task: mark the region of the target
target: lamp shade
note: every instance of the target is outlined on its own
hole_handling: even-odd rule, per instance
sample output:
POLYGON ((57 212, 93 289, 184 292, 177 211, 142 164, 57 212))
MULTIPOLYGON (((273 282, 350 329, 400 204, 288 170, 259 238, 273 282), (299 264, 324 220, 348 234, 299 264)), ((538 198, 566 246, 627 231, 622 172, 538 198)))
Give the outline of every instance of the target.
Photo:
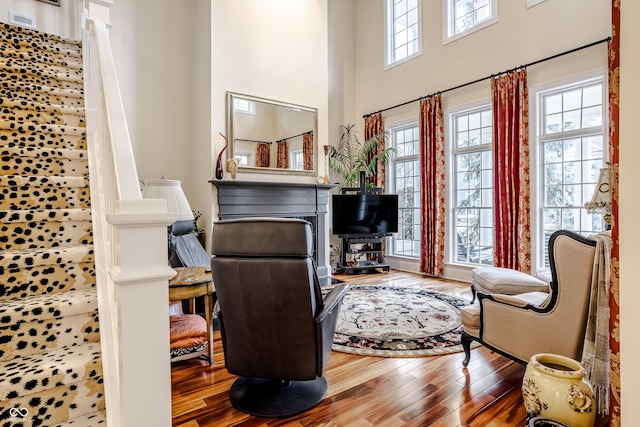
POLYGON ((181 182, 178 180, 156 179, 147 181, 142 193, 143 198, 148 199, 166 199, 169 212, 178 214, 177 220, 194 220, 194 216, 187 199, 181 187, 181 182))
POLYGON ((595 191, 590 202, 584 203, 588 213, 592 213, 611 214, 611 202, 612 198, 610 189, 611 167, 605 167, 600 169, 600 172, 595 191))

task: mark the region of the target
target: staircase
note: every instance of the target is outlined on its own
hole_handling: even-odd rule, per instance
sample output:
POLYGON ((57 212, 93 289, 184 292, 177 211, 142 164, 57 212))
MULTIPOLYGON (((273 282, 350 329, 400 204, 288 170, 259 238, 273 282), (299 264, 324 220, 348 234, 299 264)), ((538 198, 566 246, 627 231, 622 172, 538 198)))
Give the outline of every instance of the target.
POLYGON ((0 426, 89 426, 106 425, 91 216, 83 89, 82 50, 79 42, 7 24, 0 24, 0 322, 0 426))

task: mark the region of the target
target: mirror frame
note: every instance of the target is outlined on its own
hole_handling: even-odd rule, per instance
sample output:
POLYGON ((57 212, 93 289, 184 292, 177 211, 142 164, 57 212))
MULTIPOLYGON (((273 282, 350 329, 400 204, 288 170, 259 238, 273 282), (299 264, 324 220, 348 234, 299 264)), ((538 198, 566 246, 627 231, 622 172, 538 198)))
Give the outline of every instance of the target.
POLYGON ((317 133, 318 129, 318 109, 314 108, 286 102, 279 101, 228 91, 227 94, 227 128, 229 143, 228 158, 233 158, 236 151, 235 147, 236 133, 234 118, 234 99, 239 98, 287 108, 294 108, 313 113, 313 120, 312 129, 314 137, 313 170, 302 170, 287 168, 245 166, 239 165, 237 170, 245 172, 271 173, 316 176, 318 175, 319 146, 317 133))

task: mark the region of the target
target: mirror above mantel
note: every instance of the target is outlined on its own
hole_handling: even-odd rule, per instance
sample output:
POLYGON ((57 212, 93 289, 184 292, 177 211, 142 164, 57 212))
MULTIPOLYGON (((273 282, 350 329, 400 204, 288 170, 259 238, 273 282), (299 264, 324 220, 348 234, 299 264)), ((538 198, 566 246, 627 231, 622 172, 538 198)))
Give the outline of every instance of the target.
POLYGON ((317 176, 318 166, 317 119, 317 109, 281 101, 277 101, 228 91, 227 98, 227 129, 230 145, 229 156, 239 160, 238 172, 281 173, 317 176))

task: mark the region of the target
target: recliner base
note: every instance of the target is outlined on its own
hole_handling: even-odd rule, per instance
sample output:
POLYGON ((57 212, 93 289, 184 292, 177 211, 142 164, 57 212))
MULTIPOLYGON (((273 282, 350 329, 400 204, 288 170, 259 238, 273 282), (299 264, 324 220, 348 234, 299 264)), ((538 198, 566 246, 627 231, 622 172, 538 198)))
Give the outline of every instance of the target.
POLYGON ((325 377, 319 377, 314 380, 302 381, 291 381, 285 386, 282 381, 243 377, 239 377, 232 386, 230 392, 230 401, 236 409, 254 416, 268 418, 277 418, 288 417, 305 411, 313 407, 322 401, 326 395, 328 387, 325 377))

